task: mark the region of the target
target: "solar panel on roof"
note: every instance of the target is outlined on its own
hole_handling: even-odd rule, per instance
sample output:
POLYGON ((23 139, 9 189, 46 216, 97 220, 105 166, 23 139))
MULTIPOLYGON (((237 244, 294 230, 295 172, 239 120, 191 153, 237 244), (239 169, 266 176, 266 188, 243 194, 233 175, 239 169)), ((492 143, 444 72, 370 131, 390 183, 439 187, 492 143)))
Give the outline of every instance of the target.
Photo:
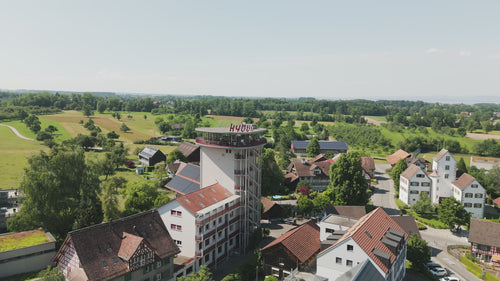
POLYGON ((200 167, 191 164, 187 164, 179 173, 179 174, 191 179, 198 181, 200 181, 200 167))
POLYGON ((393 229, 391 228, 389 228, 388 231, 389 232, 392 234, 396 235, 397 236, 404 237, 404 233, 393 229))
POLYGON ((199 184, 186 179, 180 176, 175 176, 167 185, 167 186, 180 192, 184 194, 186 194, 191 193, 200 189, 200 185, 199 184))

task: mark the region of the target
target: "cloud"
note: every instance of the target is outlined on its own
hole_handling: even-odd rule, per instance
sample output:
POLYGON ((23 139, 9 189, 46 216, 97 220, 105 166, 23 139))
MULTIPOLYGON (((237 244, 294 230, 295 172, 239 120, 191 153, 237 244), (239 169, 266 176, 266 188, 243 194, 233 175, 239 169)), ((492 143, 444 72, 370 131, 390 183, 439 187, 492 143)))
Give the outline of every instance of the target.
POLYGON ((445 52, 445 50, 436 48, 428 48, 430 49, 426 50, 426 54, 441 54, 445 52))
POLYGON ((122 73, 118 71, 115 71, 107 69, 102 69, 96 74, 96 78, 98 79, 107 80, 125 80, 125 75, 122 73))
POLYGON ((500 54, 493 54, 495 55, 491 55, 487 58, 492 59, 500 59, 500 54))
POLYGON ((459 56, 466 57, 467 57, 471 56, 471 52, 466 50, 463 50, 459 52, 459 56))

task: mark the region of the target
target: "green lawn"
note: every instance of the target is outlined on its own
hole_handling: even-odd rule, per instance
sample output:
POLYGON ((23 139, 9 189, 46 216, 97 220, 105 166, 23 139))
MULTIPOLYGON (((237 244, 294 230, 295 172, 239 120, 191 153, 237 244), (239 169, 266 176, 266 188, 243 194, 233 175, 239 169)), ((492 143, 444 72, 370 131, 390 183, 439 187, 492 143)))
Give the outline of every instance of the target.
MULTIPOLYGON (((482 269, 481 267, 465 257, 466 256, 462 256, 461 258, 461 262, 465 265, 467 270, 475 275, 480 278, 481 278, 482 269)), ((500 279, 497 278, 491 274, 487 272, 486 272, 485 276, 483 280, 494 281, 500 281, 500 279)))
MULTIPOLYGON (((27 165, 27 157, 36 154, 41 150, 49 150, 39 142, 25 140, 18 137, 7 127, 0 126, 0 154, 2 157, 2 161, 0 161, 0 172, 0 189, 18 188, 22 178, 23 170, 27 165)), ((9 125, 21 128, 24 124, 19 125, 9 121, 9 125)), ((32 137, 34 136, 26 134, 27 137, 32 137)), ((21 132, 23 135, 25 132, 21 132)))

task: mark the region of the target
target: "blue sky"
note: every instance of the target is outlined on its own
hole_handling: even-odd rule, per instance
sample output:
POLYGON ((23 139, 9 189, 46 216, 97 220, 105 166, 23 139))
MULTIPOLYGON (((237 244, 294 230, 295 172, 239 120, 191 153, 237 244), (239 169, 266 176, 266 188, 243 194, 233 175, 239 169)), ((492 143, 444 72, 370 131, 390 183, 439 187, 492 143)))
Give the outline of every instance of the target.
POLYGON ((450 0, 430 1, 295 1, 291 0, 243 1, 30 1, 0 1, 0 89, 41 89, 79 91, 101 91, 160 94, 204 94, 230 96, 283 97, 311 97, 335 99, 403 99, 448 102, 500 102, 500 1, 487 0, 471 1, 450 0))

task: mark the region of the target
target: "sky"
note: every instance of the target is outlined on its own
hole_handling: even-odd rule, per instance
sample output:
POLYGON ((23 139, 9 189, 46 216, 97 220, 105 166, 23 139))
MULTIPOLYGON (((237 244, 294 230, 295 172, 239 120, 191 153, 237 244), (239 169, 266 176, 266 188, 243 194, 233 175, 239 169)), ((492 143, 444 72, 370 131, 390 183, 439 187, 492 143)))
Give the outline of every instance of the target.
POLYGON ((129 93, 263 97, 312 97, 326 99, 369 99, 418 100, 455 103, 500 102, 500 0, 430 0, 408 1, 395 0, 365 1, 226 0, 198 1, 185 0, 171 1, 102 1, 0 0, 0 89, 24 89, 129 93))

